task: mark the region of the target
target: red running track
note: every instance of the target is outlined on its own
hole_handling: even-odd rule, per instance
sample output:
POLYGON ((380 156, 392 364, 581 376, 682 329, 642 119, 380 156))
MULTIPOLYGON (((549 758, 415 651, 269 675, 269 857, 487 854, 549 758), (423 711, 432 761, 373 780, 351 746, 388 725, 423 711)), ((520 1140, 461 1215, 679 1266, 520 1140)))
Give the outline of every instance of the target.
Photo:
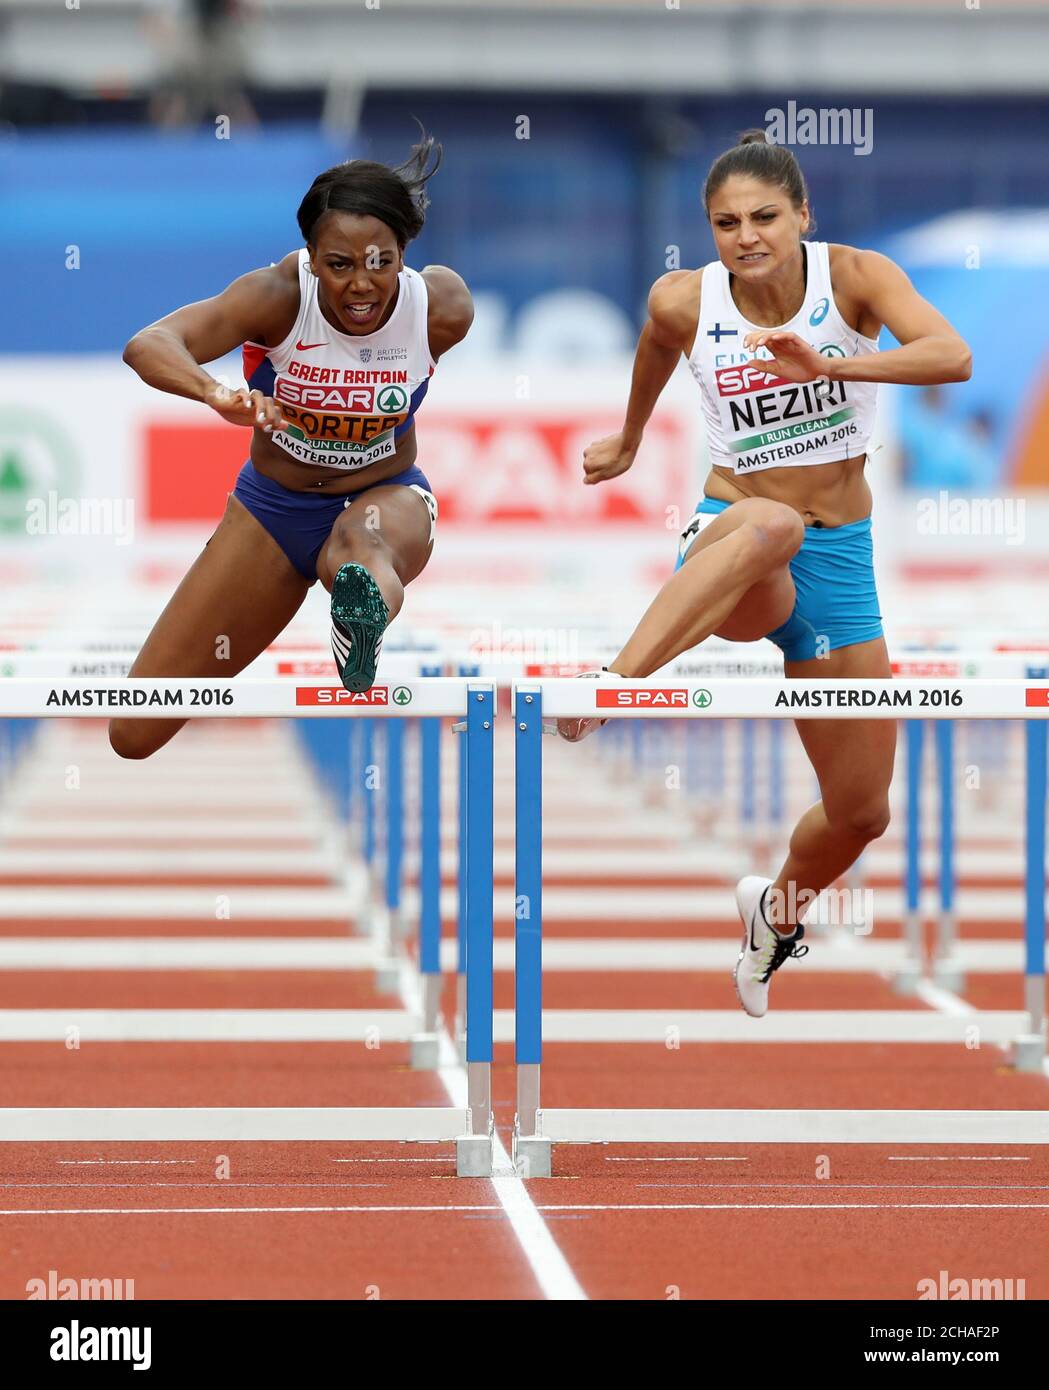
MULTIPOLYGON (((233 1144, 80 1145, 1 1145, 0 1297, 24 1298, 27 1280, 48 1276, 134 1279, 136 1298, 542 1298, 552 1279, 550 1259, 524 1249, 493 1182, 455 1179, 451 1145, 233 1144)), ((918 1281, 947 1269, 952 1277, 1025 1279, 1027 1299, 1049 1297, 1049 1152, 1043 1147, 770 1146, 596 1146, 558 1149, 555 1178, 523 1184, 582 1290, 591 1298, 915 1298, 918 1281)), ((551 1044, 544 1053, 544 1102, 551 1106, 954 1108, 1045 1109, 1049 1079, 1016 1073, 996 1046, 699 1044, 695 1045, 551 1044)), ((411 1071, 402 1044, 90 1044, 70 1052, 60 1044, 3 1043, 5 1105, 382 1105, 447 1104, 439 1077, 411 1071)), ((377 995, 369 973, 186 971, 53 971, 7 972, 0 980, 0 1008, 400 1008, 399 1000, 377 995)), ((544 1001, 549 1008, 732 1009, 736 1001, 728 974, 592 971, 547 973, 544 1001)), ((344 921, 2 917, 0 936, 340 937, 344 921)), ((774 984, 774 1008, 924 1010, 921 1000, 900 998, 878 975, 808 973, 801 962, 788 965, 774 984)), ((736 936, 728 882, 724 910, 713 920, 551 920, 550 937, 705 939, 736 936)), ((1021 1008, 1021 981, 989 974, 970 978, 965 996, 978 1008, 1021 1008)), ((500 1045, 492 1075, 499 1134, 509 1144, 514 1078, 511 1050, 500 1045)), ((1017 939, 1018 923, 962 923, 964 938, 1017 939)), ((512 978, 498 974, 495 1005, 511 1007, 512 978)), ((179 877, 179 887, 214 886, 214 876, 179 877)), ((34 828, 56 812, 45 804, 33 810, 34 828)), ((591 759, 585 774, 599 784, 602 774, 591 759)), ((50 839, 58 865, 64 846, 50 839)))

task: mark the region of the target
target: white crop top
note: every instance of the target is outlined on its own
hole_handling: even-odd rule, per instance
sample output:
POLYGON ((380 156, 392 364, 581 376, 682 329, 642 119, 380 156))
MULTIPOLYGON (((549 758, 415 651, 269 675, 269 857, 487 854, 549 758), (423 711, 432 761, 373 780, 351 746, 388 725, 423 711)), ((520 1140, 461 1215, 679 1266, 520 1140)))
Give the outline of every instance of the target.
POLYGON ((309 253, 304 247, 299 256, 300 305, 296 321, 286 338, 274 348, 248 342, 244 347, 244 375, 249 387, 277 399, 291 428, 273 432, 270 439, 299 463, 353 472, 394 454, 397 439, 411 426, 414 414, 424 397, 435 365, 428 344, 428 290, 422 275, 406 267, 398 275, 398 298, 388 322, 370 334, 354 335, 340 332, 322 315, 317 298, 318 283, 309 266, 309 253))
MULTIPOLYGON (((838 380, 798 384, 762 370, 761 359, 773 355, 764 347, 755 352, 742 347, 746 333, 763 329, 743 318, 731 296, 729 271, 719 260, 703 268, 699 325, 688 364, 701 389, 711 463, 744 475, 780 466, 803 466, 843 460, 865 453, 874 423, 877 383, 838 380)), ((877 341, 863 336, 844 322, 834 302, 827 243, 802 243, 808 261, 805 301, 792 319, 778 328, 797 334, 826 356, 861 356, 878 352, 877 341)))

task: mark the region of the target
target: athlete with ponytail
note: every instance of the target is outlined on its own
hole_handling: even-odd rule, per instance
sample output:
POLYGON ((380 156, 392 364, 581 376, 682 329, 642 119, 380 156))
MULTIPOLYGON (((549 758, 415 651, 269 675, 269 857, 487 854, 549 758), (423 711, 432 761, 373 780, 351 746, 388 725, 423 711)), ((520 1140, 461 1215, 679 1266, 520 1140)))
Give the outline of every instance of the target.
MULTIPOLYGON (((624 428, 584 451, 585 483, 597 485, 630 469, 656 401, 682 354, 700 387, 711 466, 703 496, 681 538, 677 567, 607 670, 629 678, 646 677, 711 635, 745 643, 767 637, 781 648, 788 678, 885 678, 891 676, 872 565, 871 494, 864 472, 878 382, 927 386, 969 379, 972 355, 964 341, 891 260, 865 249, 802 240, 812 227, 807 187, 794 155, 752 130, 711 166, 703 196, 719 259, 699 270, 670 272, 654 284, 636 357, 624 428), (880 352, 877 339, 884 325, 901 346, 880 352)), ((734 977, 741 1004, 754 1017, 766 1013, 770 977, 787 958, 804 954, 802 911, 887 828, 897 726, 892 721, 811 719, 795 724, 820 785, 821 800, 804 813, 791 838, 788 855, 775 880, 746 876, 735 891, 745 933, 734 977)), ((601 720, 561 720, 558 731, 572 741, 587 735, 601 720)))
MULTIPOLYGON (((441 152, 426 138, 398 169, 358 159, 335 166, 316 178, 297 211, 304 246, 269 268, 249 272, 215 297, 182 308, 135 334, 123 358, 151 386, 201 402, 228 422, 253 428, 249 453, 219 526, 161 614, 129 673, 138 677, 203 677, 236 674, 262 653, 287 625, 318 577, 331 594, 332 645, 340 678, 350 691, 366 691, 373 683, 383 631, 402 606, 405 586, 424 569, 431 552, 438 507, 429 483, 418 466, 414 420, 438 358, 464 338, 472 319, 471 297, 462 279, 447 267, 431 266, 418 273, 404 265, 405 248, 423 228, 427 182, 438 166, 441 152), (246 389, 230 391, 200 367, 243 345, 246 389)), ((168 741, 184 721, 120 718, 110 722, 111 745, 124 757, 144 758, 168 741)))

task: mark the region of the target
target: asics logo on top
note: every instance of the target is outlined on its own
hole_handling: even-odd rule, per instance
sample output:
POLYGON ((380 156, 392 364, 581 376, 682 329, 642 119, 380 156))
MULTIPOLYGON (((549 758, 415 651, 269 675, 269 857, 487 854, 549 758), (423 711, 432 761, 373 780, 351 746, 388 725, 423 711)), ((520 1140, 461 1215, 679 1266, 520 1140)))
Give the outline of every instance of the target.
POLYGON ((296 351, 305 351, 327 345, 327 341, 323 341, 311 344, 305 344, 300 340, 296 342, 296 351))

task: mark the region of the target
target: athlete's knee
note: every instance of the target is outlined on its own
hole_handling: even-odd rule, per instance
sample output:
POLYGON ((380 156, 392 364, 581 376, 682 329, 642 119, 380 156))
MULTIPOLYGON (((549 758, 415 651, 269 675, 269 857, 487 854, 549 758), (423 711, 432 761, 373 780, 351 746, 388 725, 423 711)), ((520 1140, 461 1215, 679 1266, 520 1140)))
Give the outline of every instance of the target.
POLYGON ((890 808, 886 798, 880 796, 847 802, 835 815, 830 816, 831 824, 835 829, 868 843, 881 837, 888 828, 891 817, 890 808))
POLYGON ((756 558, 766 565, 786 563, 798 552, 804 539, 804 525, 799 514, 792 507, 766 499, 751 499, 744 527, 749 545, 756 558))
POLYGON ((358 563, 372 571, 389 564, 389 548, 377 529, 342 516, 338 519, 331 533, 325 556, 332 577, 343 564, 358 563))
POLYGON ((160 746, 155 735, 148 726, 151 722, 128 719, 114 719, 109 722, 108 731, 110 744, 114 752, 123 759, 138 760, 147 758, 160 746))

